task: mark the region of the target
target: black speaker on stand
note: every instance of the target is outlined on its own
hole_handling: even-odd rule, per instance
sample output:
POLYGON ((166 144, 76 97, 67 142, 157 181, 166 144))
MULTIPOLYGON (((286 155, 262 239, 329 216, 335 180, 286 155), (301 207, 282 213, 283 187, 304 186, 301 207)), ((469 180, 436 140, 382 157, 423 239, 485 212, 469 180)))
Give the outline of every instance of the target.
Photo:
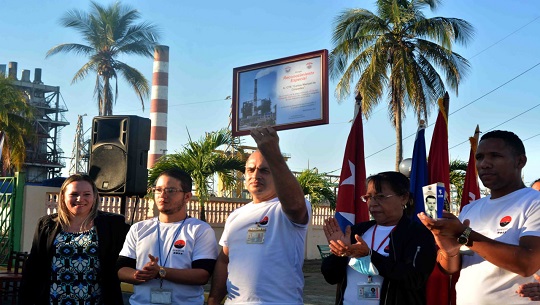
POLYGON ((96 183, 99 193, 103 195, 122 196, 121 214, 125 214, 127 196, 144 196, 147 192, 147 184, 148 174, 147 165, 151 126, 150 119, 131 115, 125 116, 102 116, 94 117, 92 124, 91 149, 89 164, 89 174, 96 183))

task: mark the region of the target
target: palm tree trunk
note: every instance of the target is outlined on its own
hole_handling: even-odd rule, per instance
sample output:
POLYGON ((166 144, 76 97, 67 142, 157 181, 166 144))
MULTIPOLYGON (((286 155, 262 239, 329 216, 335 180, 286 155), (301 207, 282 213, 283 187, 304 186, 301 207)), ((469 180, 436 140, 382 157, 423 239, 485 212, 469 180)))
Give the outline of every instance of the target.
POLYGON ((112 94, 110 86, 110 77, 106 75, 103 75, 103 95, 102 93, 103 98, 102 109, 100 109, 100 115, 105 116, 106 116, 112 115, 112 94))
POLYGON ((403 111, 401 105, 400 95, 398 92, 398 86, 394 82, 392 75, 391 77, 392 79, 391 81, 392 85, 391 89, 392 93, 392 101, 394 104, 394 109, 396 136, 396 151, 395 170, 399 172, 399 165, 403 159, 402 136, 402 119, 401 115, 403 111))
POLYGON ((398 103, 397 107, 398 109, 396 115, 396 160, 395 167, 396 171, 399 171, 399 165, 401 162, 403 158, 402 137, 402 133, 401 106, 399 102, 398 103))

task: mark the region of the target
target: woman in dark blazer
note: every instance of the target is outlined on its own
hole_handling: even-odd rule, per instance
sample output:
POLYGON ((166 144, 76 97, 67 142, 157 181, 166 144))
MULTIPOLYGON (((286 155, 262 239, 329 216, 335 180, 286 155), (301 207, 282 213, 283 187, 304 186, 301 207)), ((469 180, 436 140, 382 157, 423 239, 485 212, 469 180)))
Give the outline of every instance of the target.
POLYGON ((58 213, 42 217, 38 223, 29 256, 25 264, 19 295, 19 304, 101 304, 112 305, 123 304, 119 280, 115 271, 115 264, 129 228, 122 215, 98 211, 99 197, 95 184, 89 176, 77 174, 66 179, 61 188, 58 200, 58 213))

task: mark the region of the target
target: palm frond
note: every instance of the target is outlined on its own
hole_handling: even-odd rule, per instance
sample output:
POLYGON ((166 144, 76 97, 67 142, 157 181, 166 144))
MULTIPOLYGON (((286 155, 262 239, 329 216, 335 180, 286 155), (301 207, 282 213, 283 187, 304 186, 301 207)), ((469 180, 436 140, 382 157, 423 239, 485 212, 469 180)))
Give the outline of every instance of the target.
POLYGON ((217 131, 207 133, 196 141, 192 140, 190 135, 187 143, 183 147, 181 151, 176 153, 167 155, 159 159, 153 168, 149 171, 149 182, 151 186, 159 174, 162 170, 174 167, 178 167, 188 172, 192 176, 195 187, 195 191, 202 205, 207 201, 210 195, 209 183, 211 178, 216 174, 222 179, 224 185, 229 186, 234 182, 237 176, 245 170, 244 161, 238 155, 228 154, 218 151, 220 147, 233 143, 231 132, 227 129, 222 129, 217 131))
POLYGON ((426 18, 422 11, 426 9, 436 10, 441 0, 376 0, 377 15, 365 9, 351 9, 341 12, 335 19, 332 39, 333 45, 329 58, 329 73, 332 79, 338 79, 335 92, 338 101, 342 101, 352 93, 362 95, 362 114, 368 119, 374 107, 385 97, 388 101, 388 112, 391 123, 396 129, 396 160, 402 160, 401 141, 401 125, 407 109, 412 109, 418 120, 427 118, 435 101, 446 92, 447 86, 456 92, 469 67, 469 62, 451 49, 456 43, 465 45, 473 36, 473 27, 462 19, 441 17, 426 18))
POLYGON ((76 72, 72 82, 84 79, 91 71, 95 71, 101 80, 97 79, 94 94, 97 100, 100 115, 112 115, 113 104, 118 100, 118 73, 121 73, 139 98, 144 109, 144 99, 150 94, 150 87, 148 82, 140 72, 124 63, 117 60, 120 55, 138 55, 152 58, 154 47, 158 44, 159 32, 157 26, 147 22, 136 23, 141 17, 139 12, 127 5, 117 2, 105 6, 91 0, 89 12, 85 12, 77 10, 68 11, 61 19, 61 24, 78 32, 87 44, 71 43, 63 43, 52 48, 46 53, 47 57, 60 53, 74 53, 78 55, 84 55, 89 57, 89 61, 76 72), (113 92, 111 80, 115 81, 113 92))

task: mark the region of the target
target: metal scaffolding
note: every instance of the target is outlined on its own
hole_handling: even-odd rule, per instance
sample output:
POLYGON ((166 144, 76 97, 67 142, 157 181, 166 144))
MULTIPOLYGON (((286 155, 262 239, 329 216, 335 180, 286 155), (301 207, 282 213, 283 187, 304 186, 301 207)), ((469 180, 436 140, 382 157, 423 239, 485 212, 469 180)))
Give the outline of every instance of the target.
MULTIPOLYGON (((70 124, 63 115, 67 110, 65 104, 60 106, 60 88, 57 86, 44 85, 41 79, 41 69, 37 68, 35 70, 34 80, 30 81, 30 70, 22 70, 22 76, 20 80, 17 79, 17 62, 10 62, 8 77, 12 78, 15 86, 25 93, 29 103, 35 109, 33 126, 36 134, 36 141, 27 144, 26 149, 26 157, 24 165, 24 169, 26 172, 27 181, 38 183, 59 176, 61 171, 65 166, 63 159, 63 152, 60 146, 61 129, 70 124)), ((0 65, 0 72, 5 71, 5 65, 0 65)))
POLYGON ((89 155, 89 145, 90 139, 85 137, 86 132, 84 131, 83 122, 83 116, 86 116, 86 114, 82 115, 78 115, 78 119, 75 136, 73 144, 73 148, 70 162, 69 171, 70 175, 78 173, 86 173, 88 168, 89 155))

